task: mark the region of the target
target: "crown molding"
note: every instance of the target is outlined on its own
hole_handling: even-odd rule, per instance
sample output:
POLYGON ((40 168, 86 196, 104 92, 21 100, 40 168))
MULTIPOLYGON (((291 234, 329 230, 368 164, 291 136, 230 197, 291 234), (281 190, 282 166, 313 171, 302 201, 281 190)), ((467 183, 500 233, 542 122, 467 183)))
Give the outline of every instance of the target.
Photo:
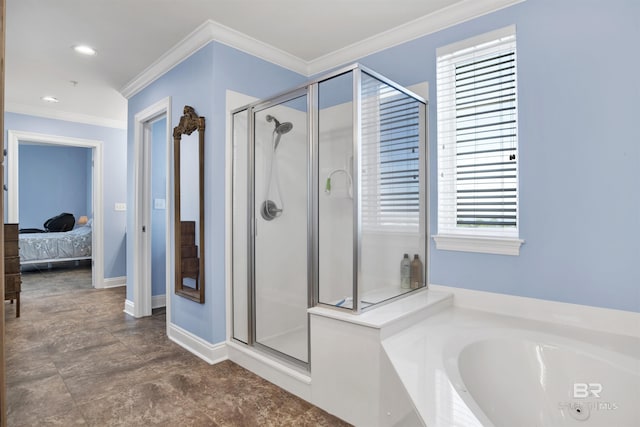
POLYGON ((526 0, 463 0, 451 6, 338 50, 311 61, 306 61, 254 38, 209 19, 198 27, 123 87, 119 91, 125 98, 129 99, 184 60, 212 41, 216 41, 308 77, 334 68, 338 66, 356 61, 363 57, 478 17, 519 3, 526 0))
POLYGON ((5 105, 5 112, 21 114, 45 118, 86 124, 104 127, 120 129, 127 129, 127 123, 126 119, 120 120, 66 111, 56 110, 51 110, 46 108, 17 103, 7 102, 5 105))
POLYGON ((142 90, 158 78, 166 73, 174 67, 210 42, 212 38, 209 21, 206 21, 193 31, 140 73, 119 90, 121 94, 128 99, 142 90))
POLYGON ((259 58, 303 75, 308 76, 308 67, 307 62, 295 56, 261 41, 257 39, 250 37, 245 34, 215 22, 216 21, 208 20, 212 33, 212 40, 222 43, 239 50, 259 58))
POLYGON ((416 19, 407 23, 345 47, 313 60, 308 63, 308 75, 314 75, 360 59, 364 57, 418 38, 453 26, 525 1, 526 0, 463 0, 448 7, 416 19))
POLYGON ((307 64, 303 60, 256 39, 211 20, 207 20, 148 67, 123 87, 119 92, 127 99, 133 96, 213 40, 230 46, 244 52, 304 75, 307 75, 307 64))

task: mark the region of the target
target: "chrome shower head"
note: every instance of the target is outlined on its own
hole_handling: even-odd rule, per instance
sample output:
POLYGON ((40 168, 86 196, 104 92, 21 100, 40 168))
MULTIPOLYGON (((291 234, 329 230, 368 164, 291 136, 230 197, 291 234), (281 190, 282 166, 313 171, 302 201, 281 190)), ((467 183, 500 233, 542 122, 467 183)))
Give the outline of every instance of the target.
POLYGON ((275 122, 275 126, 274 130, 278 135, 282 135, 287 133, 292 130, 293 126, 292 122, 288 122, 280 123, 274 116, 268 115, 266 117, 267 122, 275 122))
POLYGON ((281 135, 285 134, 292 130, 293 126, 294 125, 290 122, 285 122, 281 124, 276 125, 275 132, 281 135))

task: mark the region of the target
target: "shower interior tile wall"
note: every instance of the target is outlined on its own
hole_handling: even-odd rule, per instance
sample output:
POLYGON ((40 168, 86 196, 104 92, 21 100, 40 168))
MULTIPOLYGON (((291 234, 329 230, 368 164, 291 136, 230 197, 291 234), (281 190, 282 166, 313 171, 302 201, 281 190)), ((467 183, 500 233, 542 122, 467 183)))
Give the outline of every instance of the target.
POLYGON ((424 238, 420 238, 420 234, 387 232, 362 231, 362 243, 363 251, 362 262, 363 298, 368 302, 375 303, 399 295, 398 290, 400 286, 400 264, 404 253, 409 254, 412 260, 414 254, 419 254, 421 261, 425 264, 424 247, 424 238))

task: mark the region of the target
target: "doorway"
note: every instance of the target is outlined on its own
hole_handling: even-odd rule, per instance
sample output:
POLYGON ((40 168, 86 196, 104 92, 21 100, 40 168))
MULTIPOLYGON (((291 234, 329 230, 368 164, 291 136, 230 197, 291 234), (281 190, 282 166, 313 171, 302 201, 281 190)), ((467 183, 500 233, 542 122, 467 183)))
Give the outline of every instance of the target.
POLYGON ((92 219, 92 242, 91 246, 92 272, 92 283, 94 288, 105 288, 104 277, 104 267, 103 244, 104 233, 103 218, 103 184, 102 180, 103 160, 103 150, 102 141, 18 131, 8 130, 7 159, 7 170, 8 174, 7 185, 8 194, 7 199, 7 222, 12 223, 19 223, 19 150, 20 144, 37 144, 49 147, 57 146, 86 148, 91 150, 91 208, 87 216, 92 219))
POLYGON ((167 198, 167 177, 168 173, 167 166, 168 158, 167 147, 168 143, 167 132, 167 123, 166 114, 149 124, 150 133, 148 145, 150 159, 150 201, 151 209, 149 234, 151 239, 151 293, 152 310, 166 306, 166 289, 167 277, 166 270, 167 248, 166 240, 168 226, 166 202, 167 198))
POLYGON ((124 310, 135 317, 151 316, 153 308, 166 307, 166 318, 170 319, 171 278, 173 277, 173 233, 171 218, 173 210, 173 198, 170 190, 172 182, 170 163, 171 159, 170 128, 171 119, 170 108, 170 98, 165 98, 135 115, 134 122, 135 129, 134 144, 134 231, 133 302, 124 310))

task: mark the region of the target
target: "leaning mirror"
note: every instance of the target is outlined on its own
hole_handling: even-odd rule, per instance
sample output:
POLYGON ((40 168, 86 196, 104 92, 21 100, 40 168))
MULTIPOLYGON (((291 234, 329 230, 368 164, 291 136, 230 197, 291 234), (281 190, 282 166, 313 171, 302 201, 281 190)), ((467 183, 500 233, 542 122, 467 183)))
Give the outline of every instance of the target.
POLYGON ((204 142, 205 118, 198 116, 193 107, 185 106, 183 114, 178 125, 173 129, 174 145, 174 180, 175 192, 174 196, 175 218, 175 293, 184 297, 200 303, 204 303, 205 272, 204 267, 204 142))

